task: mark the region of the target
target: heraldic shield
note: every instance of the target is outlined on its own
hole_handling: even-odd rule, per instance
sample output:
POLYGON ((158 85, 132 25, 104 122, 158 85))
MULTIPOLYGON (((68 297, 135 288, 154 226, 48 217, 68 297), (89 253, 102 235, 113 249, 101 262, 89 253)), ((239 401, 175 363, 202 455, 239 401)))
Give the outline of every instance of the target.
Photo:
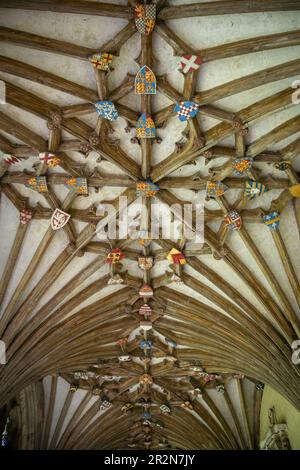
POLYGON ((247 182, 246 180, 245 194, 246 198, 250 200, 254 199, 254 198, 263 194, 268 191, 267 187, 261 183, 254 180, 248 180, 247 182))
POLYGON ((17 163, 21 161, 21 159, 13 155, 5 153, 0 150, 0 157, 2 157, 3 162, 9 165, 12 165, 17 163))
POLYGON ((150 270, 153 266, 153 257, 139 257, 138 260, 138 265, 141 270, 145 271, 150 270))
POLYGON ((152 197, 156 195, 156 194, 159 190, 159 188, 156 184, 151 182, 152 181, 146 181, 144 182, 137 182, 136 185, 136 193, 137 197, 142 196, 148 197, 152 197))
POLYGON ((156 134, 156 131, 154 123, 152 119, 147 113, 143 113, 139 118, 136 125, 136 137, 139 138, 154 138, 156 134))
POLYGON ((280 222, 280 214, 276 211, 275 211, 263 216, 263 220, 266 225, 272 230, 274 230, 274 231, 278 229, 280 222))
POLYGON ((168 253, 167 258, 171 263, 175 264, 179 264, 181 265, 186 264, 186 260, 184 254, 175 248, 174 248, 168 253))
POLYGON ((196 103, 189 101, 181 101, 175 106, 174 110, 176 113, 180 121, 186 121, 196 116, 199 111, 199 105, 196 103))
POLYGON ((149 67, 145 65, 140 69, 135 78, 135 93, 138 94, 156 94, 156 78, 154 74, 149 67))
POLYGON ((40 161, 48 167, 51 168, 56 166, 60 164, 61 159, 55 155, 51 153, 43 152, 45 153, 40 153, 39 156, 40 161))
POLYGON ((25 185, 27 187, 36 191, 40 193, 48 192, 46 177, 42 176, 38 176, 36 177, 30 178, 25 185))
POLYGON ((229 229, 234 231, 235 230, 239 231, 241 229, 242 225, 242 220, 238 212, 233 210, 228 213, 224 220, 229 229))
POLYGON ((247 157, 247 158, 233 160, 233 169, 235 170, 235 174, 237 175, 241 175, 246 172, 252 168, 253 161, 252 158, 247 157))
POLYGON ((114 248, 108 255, 106 261, 106 263, 111 264, 115 264, 119 262, 125 258, 125 254, 118 248, 114 248))
POLYGON ((104 71, 108 71, 113 58, 113 55, 108 53, 103 53, 99 52, 99 53, 93 55, 88 58, 90 62, 96 69, 104 71))
POLYGON ((144 316, 145 320, 146 319, 152 315, 152 311, 150 306, 146 303, 140 307, 139 312, 140 315, 144 316))
POLYGON ((63 211, 58 208, 56 208, 52 215, 51 220, 51 228, 54 230, 58 230, 64 227, 68 222, 71 216, 67 213, 63 211))
POLYGON ((100 117, 104 118, 108 120, 113 121, 117 120, 119 116, 118 112, 113 103, 114 102, 108 101, 100 101, 95 104, 96 111, 100 116, 100 117))
POLYGON ((139 296, 143 298, 151 297, 153 296, 153 292, 152 288, 148 285, 144 285, 140 288, 139 292, 139 296))
POLYGON ((227 191, 228 187, 220 181, 215 181, 217 182, 212 181, 208 181, 206 187, 206 199, 211 199, 209 198, 215 199, 221 196, 227 191))
POLYGON ((22 225, 26 225, 32 218, 33 217, 33 213, 32 212, 28 210, 23 208, 20 212, 20 222, 22 225))
POLYGON ((156 15, 156 4, 137 4, 135 7, 134 12, 135 24, 138 31, 143 35, 149 35, 153 30, 155 25, 156 15))
POLYGON ((179 56, 180 68, 184 74, 192 73, 194 71, 198 69, 202 63, 202 61, 201 57, 194 55, 184 55, 180 57, 179 56))
POLYGON ((65 187, 68 189, 74 190, 80 194, 85 195, 89 194, 88 193, 88 189, 87 182, 86 178, 78 177, 73 177, 75 178, 70 178, 65 181, 65 187))

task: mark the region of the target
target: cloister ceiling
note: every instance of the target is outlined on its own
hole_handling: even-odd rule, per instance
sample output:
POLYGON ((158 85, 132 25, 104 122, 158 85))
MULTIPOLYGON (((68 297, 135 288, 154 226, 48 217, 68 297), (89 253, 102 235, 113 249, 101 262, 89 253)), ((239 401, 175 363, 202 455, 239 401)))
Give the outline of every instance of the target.
POLYGON ((15 447, 54 449, 253 449, 259 447, 259 417, 264 383, 274 388, 300 411, 300 372, 291 359, 291 344, 299 337, 300 275, 299 241, 300 217, 300 114, 296 81, 300 79, 300 1, 273 0, 157 1, 155 28, 148 36, 137 31, 134 16, 135 1, 0 0, 0 78, 6 85, 6 102, 0 104, 1 196, 0 222, 1 228, 0 339, 6 343, 7 363, 0 366, 0 423, 10 413, 12 429, 17 429, 15 447), (106 227, 108 216, 99 214, 99 208, 109 201, 118 209, 119 195, 127 196, 130 207, 140 201, 145 208, 155 204, 204 204, 204 245, 163 238, 143 244, 131 239, 100 240, 95 233, 100 222, 106 227), (133 81, 140 68, 147 64, 157 77, 156 95, 136 95, 133 81), (156 129, 156 138, 137 139, 135 125, 142 112, 152 116, 156 129), (200 107, 197 116, 182 123, 173 109, 181 100, 194 102, 200 107), (113 101, 120 117, 110 122, 95 111, 96 101, 113 101), (182 73, 177 58, 183 55, 196 55, 203 60, 199 68, 191 73, 182 73), (94 68, 88 58, 98 52, 114 54, 109 72, 94 68), (160 189, 153 198, 136 196, 136 183, 151 179, 160 189), (57 207, 72 216, 64 227, 54 231, 49 221, 57 207), (224 183, 229 189, 218 198, 206 200, 207 181, 224 183), (87 196, 65 186, 67 178, 87 178, 87 196), (244 194, 249 181, 269 190, 249 201, 244 194), (45 176, 48 192, 38 192, 28 187, 29 178, 45 176), (126 256, 117 266, 107 264, 107 254, 118 247, 126 256), (239 230, 231 230, 224 220, 233 209, 241 219, 239 230), (166 256, 174 247, 185 256, 185 265, 170 263, 166 256), (59 157, 59 165, 50 168, 38 158, 46 151, 59 157), (153 311, 146 327, 138 310, 146 302, 153 311), (144 272, 138 265, 138 257, 153 257, 153 268, 144 272), (249 170, 236 174, 235 161, 249 159, 249 170), (280 222, 273 230, 264 221, 264 216, 275 215, 280 222), (144 284, 154 289, 151 298, 139 294, 144 284), (19 212, 29 211, 30 220, 22 224, 19 212), (9 155, 17 159, 7 164, 9 155))

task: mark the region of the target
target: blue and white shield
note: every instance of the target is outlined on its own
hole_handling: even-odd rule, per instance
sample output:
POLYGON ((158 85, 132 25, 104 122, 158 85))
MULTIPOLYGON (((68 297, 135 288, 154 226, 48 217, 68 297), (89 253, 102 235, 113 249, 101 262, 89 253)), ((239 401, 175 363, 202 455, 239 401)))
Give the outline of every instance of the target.
POLYGON ((181 102, 177 103, 174 109, 180 121, 186 121, 196 116, 199 111, 199 106, 197 103, 190 101, 179 101, 181 102))
POLYGON ((100 117, 113 121, 117 120, 119 116, 118 112, 113 103, 114 102, 106 101, 100 101, 95 104, 95 106, 96 110, 100 117))
POLYGON ((276 211, 275 211, 263 216, 263 220, 266 225, 272 230, 274 230, 274 231, 278 229, 280 222, 280 214, 276 211))
POLYGON ((247 199, 251 200, 258 196, 262 195, 263 194, 268 191, 268 187, 263 184, 254 180, 247 180, 246 182, 245 191, 245 195, 247 199))

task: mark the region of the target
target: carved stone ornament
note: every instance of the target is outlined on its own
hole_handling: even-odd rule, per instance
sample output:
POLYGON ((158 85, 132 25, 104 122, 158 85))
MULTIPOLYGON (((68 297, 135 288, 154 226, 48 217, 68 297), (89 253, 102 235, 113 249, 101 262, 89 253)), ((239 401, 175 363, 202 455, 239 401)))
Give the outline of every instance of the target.
POLYGON ((79 146, 79 151, 85 155, 86 158, 92 150, 93 150, 90 144, 86 142, 81 142, 79 146))
POLYGON ((180 405, 180 406, 185 409, 189 410, 193 410, 193 408, 192 404, 188 401, 185 402, 180 405))
POLYGON ((284 171, 285 171, 291 167, 291 162, 289 161, 279 161, 281 162, 276 162, 274 165, 274 166, 277 170, 284 171))
POLYGON ((145 374, 141 376, 139 381, 140 381, 141 384, 145 385, 149 385, 153 384, 153 380, 151 376, 149 374, 145 374))
POLYGON ((61 111, 57 110, 58 111, 51 111, 50 114, 50 119, 52 119, 48 121, 47 124, 48 129, 51 130, 60 129, 62 124, 63 117, 61 111))
POLYGON ((89 373, 86 371, 75 371, 73 375, 75 380, 88 380, 89 378, 89 373))
POLYGON ((95 146, 99 145, 100 141, 100 138, 96 132, 94 132, 90 134, 89 138, 89 142, 91 146, 95 146))
POLYGON ((141 306, 139 310, 139 314, 145 317, 146 320, 150 315, 151 317, 152 311, 152 310, 150 306, 146 303, 145 304, 141 306))
POLYGON ((267 433, 264 439, 260 443, 260 450, 291 450, 291 445, 289 440, 288 431, 288 427, 286 423, 278 423, 274 407, 270 408, 268 413, 269 417, 269 421, 270 425, 267 433))
POLYGON ((128 402, 129 403, 127 403, 121 407, 121 411, 124 413, 126 413, 134 407, 134 405, 133 404, 128 402))
POLYGON ((261 392, 263 392, 265 385, 263 383, 259 382, 258 382, 255 387, 256 389, 257 390, 261 392))

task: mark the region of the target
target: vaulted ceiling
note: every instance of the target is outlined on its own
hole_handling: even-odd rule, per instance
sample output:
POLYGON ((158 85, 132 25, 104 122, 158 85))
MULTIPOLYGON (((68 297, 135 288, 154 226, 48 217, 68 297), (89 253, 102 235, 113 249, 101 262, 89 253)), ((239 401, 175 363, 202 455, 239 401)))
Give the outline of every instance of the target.
POLYGON ((0 78, 6 86, 6 103, 0 104, 1 246, 2 277, 0 283, 1 314, 0 339, 6 343, 7 363, 0 366, 0 425, 10 416, 10 439, 14 448, 49 449, 253 449, 259 446, 260 409, 265 383, 277 391, 300 411, 300 371, 291 358, 293 341, 300 337, 299 238, 300 222, 300 115, 296 80, 300 80, 300 1, 275 0, 157 1, 155 29, 148 35, 139 34, 134 19, 135 0, 96 1, 0 0, 0 78), (105 229, 110 218, 97 210, 109 201, 119 212, 119 195, 126 196, 129 207, 140 201, 145 209, 156 204, 204 203, 204 244, 161 238, 142 244, 132 238, 99 240, 96 233, 99 222, 105 229), (134 81, 137 71, 146 64, 156 75, 157 91, 156 95, 136 95, 134 81), (156 129, 155 139, 136 138, 136 123, 142 112, 152 116, 156 129), (193 102, 200 107, 197 116, 182 123, 173 109, 181 100, 193 102), (96 112, 95 102, 111 100, 120 117, 111 122, 96 112), (192 55, 202 58, 200 67, 188 74, 179 69, 177 56, 192 55), (101 51, 114 55, 109 71, 97 70, 88 58, 101 51), (150 179, 160 188, 152 198, 136 195, 136 182, 150 179), (55 231, 49 221, 57 208, 71 215, 67 225, 55 231), (228 188, 221 196, 207 200, 207 182, 223 183, 228 188), (86 178, 88 189, 86 196, 64 184, 70 178, 86 178), (27 186, 29 179, 45 176, 48 192, 39 192, 27 186), (107 264, 107 255, 118 247, 126 257, 116 265, 107 264), (184 255, 186 263, 179 266, 166 258, 174 247, 184 255), (141 324, 140 308, 146 300, 151 309, 150 325, 141 324), (60 159, 54 168, 38 158, 46 151, 60 159), (242 225, 233 231, 225 219, 234 210, 242 225), (138 257, 153 257, 153 267, 146 271, 139 268, 138 257), (247 199, 246 187, 251 183, 262 193, 247 199), (270 215, 281 221, 270 228, 263 217, 270 215), (139 292, 147 284, 154 292, 148 299, 139 292), (236 172, 237 160, 250 163, 246 170, 236 172))

